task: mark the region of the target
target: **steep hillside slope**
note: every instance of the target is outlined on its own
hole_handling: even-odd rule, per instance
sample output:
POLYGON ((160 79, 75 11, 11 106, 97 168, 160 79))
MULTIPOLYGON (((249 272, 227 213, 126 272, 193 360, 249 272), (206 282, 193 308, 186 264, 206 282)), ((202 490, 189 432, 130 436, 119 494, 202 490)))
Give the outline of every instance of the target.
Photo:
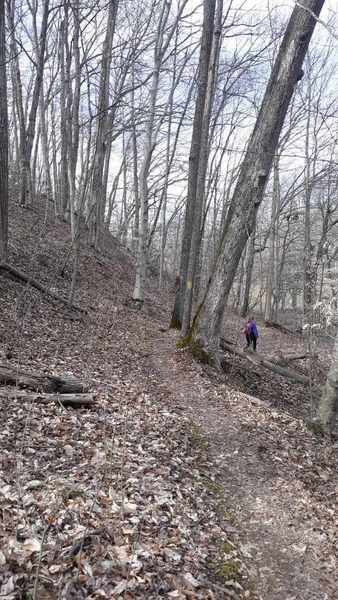
MULTIPOLYGON (((154 370, 151 357, 168 319, 167 298, 162 294, 159 298, 155 285, 151 283, 143 312, 131 310, 127 305, 132 291, 134 268, 132 257, 112 238, 107 238, 105 253, 98 255, 83 245, 81 250, 80 273, 75 302, 88 312, 80 316, 29 286, 0 275, 1 314, 0 323, 0 344, 4 363, 12 368, 75 377, 83 381, 97 401, 90 409, 71 410, 50 402, 29 401, 13 394, 13 387, 2 385, 0 389, 1 413, 0 439, 1 443, 0 501, 3 517, 0 545, 0 596, 8 598, 160 598, 204 598, 243 597, 248 575, 236 551, 230 544, 218 513, 218 500, 213 491, 213 467, 204 446, 154 370), (225 543, 232 550, 231 565, 235 564, 236 582, 230 576, 225 583, 218 573, 225 543)), ((68 226, 39 211, 29 211, 12 205, 9 262, 65 298, 69 290, 71 264, 63 268, 70 245, 68 226)))
MULTIPOLYGON (((38 397, 27 401, 16 386, 0 386, 1 424, 0 504, 2 517, 0 536, 0 596, 9 599, 147 598, 208 599, 241 598, 272 600, 333 600, 335 596, 336 533, 335 528, 336 448, 307 430, 304 423, 311 400, 301 386, 290 384, 277 375, 251 368, 240 357, 226 356, 227 370, 223 377, 195 362, 187 351, 176 349, 177 334, 166 331, 172 298, 158 291, 155 281, 150 281, 143 312, 130 307, 134 273, 133 257, 108 235, 104 252, 97 254, 83 243, 80 258, 80 272, 75 300, 87 313, 79 314, 28 286, 0 275, 0 347, 3 363, 11 368, 79 378, 96 399, 91 408, 74 410, 38 397)), ((40 210, 33 211, 11 206, 10 263, 66 299, 70 288, 71 264, 66 261, 70 247, 69 227, 40 210)), ((299 339, 261 329, 260 352, 270 355, 284 348, 299 351, 299 339)), ((241 348, 241 321, 229 313, 225 328, 235 347, 241 348)), ((320 381, 322 365, 318 361, 316 378, 320 381)))

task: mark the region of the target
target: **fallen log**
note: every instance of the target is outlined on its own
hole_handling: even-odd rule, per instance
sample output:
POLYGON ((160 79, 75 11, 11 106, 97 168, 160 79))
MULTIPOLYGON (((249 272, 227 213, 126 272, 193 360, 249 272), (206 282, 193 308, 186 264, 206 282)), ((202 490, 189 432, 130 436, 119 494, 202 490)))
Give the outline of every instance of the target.
POLYGON ((267 320, 265 322, 264 320, 264 325, 269 328, 273 328, 285 333, 293 335, 298 335, 303 332, 302 331, 298 329, 296 330, 292 330, 288 328, 285 326, 273 321, 267 320))
POLYGON ((223 341, 225 344, 234 345, 235 343, 235 342, 224 337, 220 338, 222 343, 223 341))
POLYGON ((18 269, 17 269, 6 263, 0 261, 0 273, 4 273, 4 274, 21 283, 25 283, 30 286, 39 291, 45 295, 50 297, 64 305, 68 308, 79 312, 83 314, 87 313, 86 309, 80 307, 71 303, 67 300, 55 292, 54 292, 41 284, 39 282, 18 269))
POLYGON ((85 393, 80 394, 38 393, 28 393, 17 391, 19 392, 12 392, 6 393, 0 392, 0 398, 7 400, 13 400, 11 399, 22 400, 32 402, 37 402, 46 403, 53 402, 57 404, 61 404, 62 406, 75 408, 88 407, 95 403, 95 398, 93 394, 85 393))
POLYGON ((318 354, 312 354, 308 352, 305 352, 307 353, 285 355, 281 353, 278 354, 276 358, 274 358, 271 362, 281 366, 286 366, 292 362, 299 360, 303 360, 309 358, 315 359, 318 358, 318 354))
POLYGON ((82 393, 86 391, 86 387, 82 382, 72 378, 62 377, 37 373, 29 373, 13 366, 3 365, 0 364, 0 384, 13 385, 18 387, 31 389, 37 391, 41 391, 49 393, 82 393))
POLYGON ((235 347, 226 344, 223 339, 221 342, 221 348, 227 352, 232 353, 239 356, 244 359, 250 362, 257 367, 260 365, 265 368, 296 383, 300 383, 304 385, 310 385, 310 381, 309 378, 295 371, 277 365, 265 359, 259 355, 255 353, 249 354, 234 348, 235 347))

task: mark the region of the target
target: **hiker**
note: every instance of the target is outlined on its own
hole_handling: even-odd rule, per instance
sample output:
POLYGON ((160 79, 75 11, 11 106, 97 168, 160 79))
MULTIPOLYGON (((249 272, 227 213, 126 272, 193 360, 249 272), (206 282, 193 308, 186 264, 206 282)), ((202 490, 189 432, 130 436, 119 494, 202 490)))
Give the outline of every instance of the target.
POLYGON ((257 326, 254 317, 250 317, 245 327, 242 331, 245 334, 246 338, 247 344, 246 348, 250 348, 251 344, 253 345, 253 350, 256 351, 257 341, 258 335, 259 337, 257 326))

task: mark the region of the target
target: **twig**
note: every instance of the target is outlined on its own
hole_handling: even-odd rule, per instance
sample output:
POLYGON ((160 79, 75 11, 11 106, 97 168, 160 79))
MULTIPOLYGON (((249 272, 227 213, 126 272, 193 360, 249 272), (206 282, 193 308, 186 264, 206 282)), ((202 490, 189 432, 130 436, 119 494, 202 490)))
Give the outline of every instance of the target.
POLYGON ((41 543, 41 547, 39 555, 39 559, 35 578, 33 594, 33 600, 38 600, 38 589, 39 577, 42 559, 43 550, 45 541, 47 537, 49 531, 51 527, 51 526, 50 522, 45 528, 43 534, 41 543))

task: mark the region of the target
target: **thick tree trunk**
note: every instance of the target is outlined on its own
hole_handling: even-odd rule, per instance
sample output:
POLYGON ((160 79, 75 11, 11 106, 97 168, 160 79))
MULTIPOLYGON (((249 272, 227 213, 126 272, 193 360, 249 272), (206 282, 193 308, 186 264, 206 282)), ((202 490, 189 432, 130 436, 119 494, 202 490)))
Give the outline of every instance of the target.
MULTIPOLYGON (((49 0, 45 0, 43 4, 43 12, 41 26, 39 43, 36 49, 36 59, 37 63, 36 72, 28 121, 28 125, 25 131, 24 145, 21 149, 22 155, 22 163, 21 200, 22 206, 33 200, 32 195, 31 162, 31 158, 36 128, 36 121, 43 76, 45 61, 45 54, 47 38, 49 11, 49 0)), ((37 28, 37 16, 34 12, 34 27, 37 28)))
POLYGON ((200 151, 198 165, 198 175, 196 191, 196 196, 190 200, 193 205, 193 216, 192 231, 184 297, 182 323, 182 336, 186 335, 190 326, 196 270, 197 271, 200 252, 202 217, 205 197, 205 185, 209 154, 209 132, 211 113, 213 104, 215 87, 215 82, 218 64, 223 12, 223 1, 218 1, 216 20, 215 24, 215 15, 216 1, 209 0, 208 5, 208 13, 205 14, 206 20, 205 40, 204 41, 206 48, 203 60, 207 60, 207 89, 203 109, 203 116, 201 124, 201 129, 202 133, 200 143, 200 151))
POLYGON ((335 353, 333 363, 329 371, 319 404, 318 414, 319 420, 324 430, 331 434, 334 430, 337 422, 338 410, 338 335, 335 342, 335 353))
MULTIPOLYGON (((222 239, 217 261, 202 305, 195 318, 192 331, 195 341, 208 348, 211 354, 217 355, 219 337, 225 306, 246 241, 250 235, 254 225, 256 214, 261 202, 272 165, 280 134, 296 83, 302 76, 302 65, 316 22, 315 18, 305 9, 297 6, 293 11, 277 56, 262 103, 253 133, 250 138, 234 192, 222 239)), ((304 0, 304 6, 318 16, 325 0, 304 0)))
POLYGON ((112 56, 112 47, 118 8, 118 0, 112 0, 109 4, 106 32, 102 54, 98 100, 98 117, 94 156, 92 173, 90 210, 91 212, 90 221, 92 232, 92 243, 98 248, 100 237, 100 233, 103 228, 106 204, 106 198, 104 194, 103 176, 106 153, 106 139, 108 124, 108 115, 110 71, 112 56))
POLYGON ((133 184, 134 206, 135 206, 132 233, 132 252, 136 255, 138 246, 139 232, 139 215, 140 211, 139 192, 138 167, 138 156, 137 135, 135 111, 135 92, 134 88, 135 84, 135 66, 133 63, 132 70, 132 80, 131 103, 131 116, 132 138, 132 150, 133 172, 133 184))
POLYGON ((53 195, 52 182, 49 159, 48 127, 47 128, 46 115, 47 107, 44 96, 44 87, 42 83, 42 88, 39 103, 39 112, 41 135, 41 149, 43 162, 44 172, 44 191, 46 194, 47 200, 47 204, 52 199, 53 195))
POLYGON ((271 321, 273 317, 273 296, 275 291, 274 286, 276 278, 275 276, 276 262, 276 242, 277 220, 279 211, 280 201, 279 169, 278 161, 278 157, 275 158, 273 170, 273 190, 272 197, 271 220, 271 233, 268 265, 265 304, 265 311, 264 318, 271 321))
POLYGON ((240 313, 243 318, 248 314, 250 302, 250 295, 252 279, 253 270, 255 254, 255 232, 253 231, 248 241, 246 261, 245 262, 245 282, 243 295, 243 299, 240 313))
POLYGON ((15 33, 15 0, 6 3, 7 11, 7 16, 10 32, 10 47, 11 69, 11 74, 13 93, 13 98, 15 103, 16 113, 18 118, 19 128, 19 163, 21 182, 23 182, 24 176, 24 157, 26 153, 25 147, 26 145, 26 119, 24 111, 21 74, 19 63, 19 53, 15 33))
POLYGON ((141 165, 139 177, 139 200, 140 204, 139 217, 139 223, 137 255, 136 272, 133 294, 133 300, 142 305, 144 301, 144 297, 147 262, 147 253, 149 209, 148 202, 148 179, 154 147, 156 140, 154 134, 155 113, 160 77, 160 73, 163 57, 162 43, 163 39, 163 29, 167 23, 171 6, 171 1, 167 4, 164 0, 161 7, 160 17, 157 32, 157 38, 155 42, 154 54, 153 71, 150 95, 149 117, 147 122, 144 152, 144 157, 141 165))
POLYGON ((68 8, 65 4, 65 15, 60 27, 59 55, 60 69, 60 82, 61 86, 60 93, 60 147, 60 185, 59 183, 60 196, 59 203, 63 219, 67 219, 67 212, 69 208, 69 190, 68 167, 69 143, 69 124, 67 116, 67 91, 69 82, 67 80, 67 66, 66 47, 68 32, 68 8))
POLYGON ((168 104, 168 126, 166 144, 166 164, 164 185, 159 209, 161 210, 161 230, 160 253, 160 261, 159 284, 160 290, 163 286, 165 262, 165 254, 167 230, 166 228, 167 210, 168 188, 169 177, 171 165, 170 156, 172 129, 173 109, 175 88, 176 76, 176 62, 177 38, 178 32, 176 32, 175 49, 173 64, 172 82, 168 104))
POLYGON ((234 300, 234 304, 233 307, 236 312, 238 312, 241 305, 241 301, 243 293, 243 290, 242 290, 245 272, 245 253, 243 252, 240 263, 239 268, 238 278, 236 291, 234 300))
POLYGON ((4 0, 0 0, 0 261, 6 261, 7 257, 8 235, 8 119, 7 96, 6 61, 6 42, 5 19, 5 11, 4 0))
POLYGON ((74 92, 70 94, 72 101, 72 107, 69 115, 70 121, 70 140, 68 169, 70 196, 69 200, 70 206, 70 214, 72 238, 74 245, 74 267, 78 261, 77 255, 79 248, 77 241, 79 234, 79 225, 83 210, 83 206, 84 202, 79 202, 79 198, 77 198, 76 179, 76 174, 79 149, 80 131, 79 116, 80 102, 81 80, 80 49, 79 43, 80 33, 80 11, 79 0, 76 0, 73 5, 73 13, 74 29, 72 43, 74 62, 74 92))
POLYGON ((189 160, 188 189, 182 243, 180 269, 180 285, 177 291, 177 296, 171 321, 171 327, 180 329, 182 324, 185 293, 187 289, 192 292, 192 281, 187 281, 191 244, 193 233, 195 207, 198 183, 198 178, 202 139, 206 132, 201 125, 205 121, 204 117, 208 90, 209 69, 210 57, 212 46, 214 23, 214 19, 216 0, 204 0, 204 11, 203 28, 198 73, 198 90, 195 108, 194 118, 189 160))
POLYGON ((312 309, 314 294, 313 284, 312 261, 311 228, 311 200, 312 194, 311 171, 310 140, 310 124, 312 108, 312 86, 309 82, 308 91, 308 96, 307 107, 308 111, 305 136, 305 157, 306 161, 305 168, 305 177, 304 186, 305 190, 304 207, 304 254, 303 262, 304 266, 303 293, 304 323, 310 323, 312 319, 312 309))

